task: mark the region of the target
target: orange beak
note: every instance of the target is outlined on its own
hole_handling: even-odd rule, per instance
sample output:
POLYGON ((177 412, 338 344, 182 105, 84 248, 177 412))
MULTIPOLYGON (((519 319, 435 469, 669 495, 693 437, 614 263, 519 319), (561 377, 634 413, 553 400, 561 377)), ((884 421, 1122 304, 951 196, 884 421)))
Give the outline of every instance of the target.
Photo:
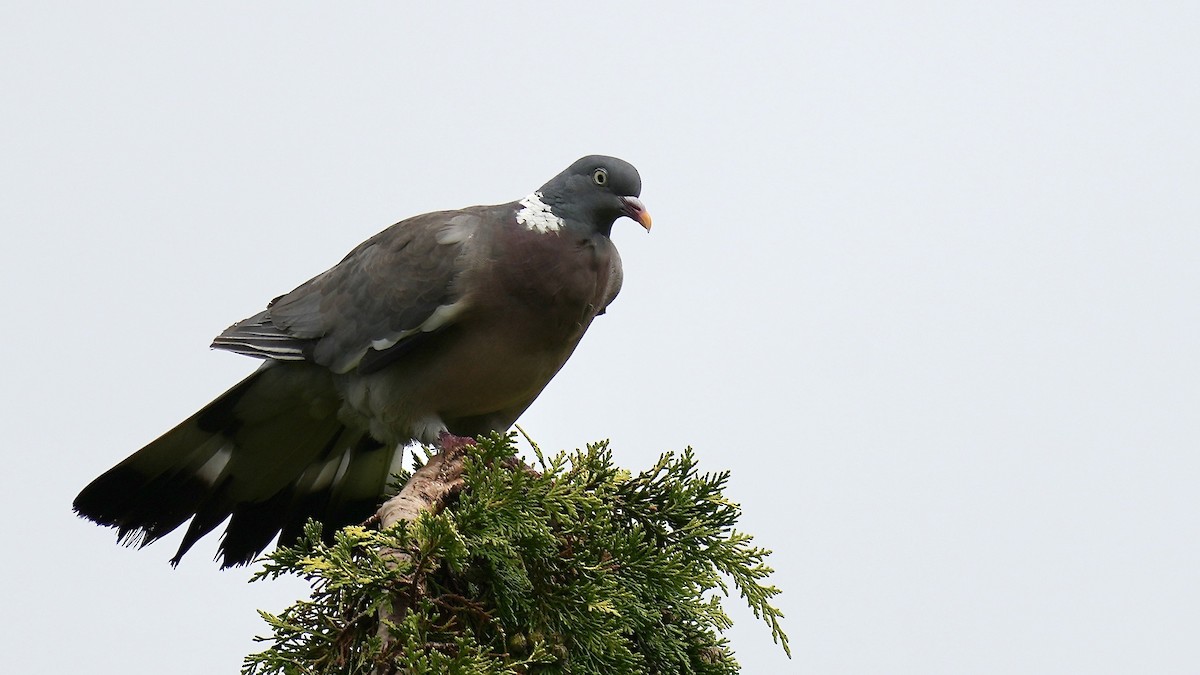
POLYGON ((638 222, 648 233, 651 229, 652 223, 652 219, 641 200, 635 197, 621 197, 622 201, 625 207, 625 215, 638 222))

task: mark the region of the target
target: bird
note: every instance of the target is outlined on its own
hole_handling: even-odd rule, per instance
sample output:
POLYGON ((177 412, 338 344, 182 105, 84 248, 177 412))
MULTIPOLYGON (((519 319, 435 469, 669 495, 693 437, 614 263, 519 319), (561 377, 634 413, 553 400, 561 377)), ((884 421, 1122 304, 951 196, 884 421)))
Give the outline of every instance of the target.
POLYGON ((171 564, 175 566, 195 543, 228 519, 215 556, 222 568, 248 564, 273 543, 299 540, 308 518, 321 522, 325 533, 366 520, 382 502, 390 476, 401 468, 405 446, 418 443, 436 447, 510 428, 568 360, 595 317, 604 313, 622 287, 621 259, 610 237, 615 221, 627 216, 649 232, 653 221, 641 199, 641 177, 633 165, 615 157, 592 155, 579 159, 531 194, 514 202, 426 213, 402 220, 363 242, 334 266, 267 304, 266 309, 225 329, 210 346, 263 360, 255 371, 206 406, 88 484, 72 503, 77 515, 116 529, 121 544, 143 547, 190 521, 171 564))

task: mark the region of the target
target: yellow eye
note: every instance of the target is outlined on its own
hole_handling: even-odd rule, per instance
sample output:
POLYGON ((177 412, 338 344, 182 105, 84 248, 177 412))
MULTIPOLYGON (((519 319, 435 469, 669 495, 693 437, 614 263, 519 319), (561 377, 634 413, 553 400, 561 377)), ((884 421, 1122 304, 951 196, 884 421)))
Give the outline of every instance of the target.
POLYGON ((603 186, 607 184, 608 180, 608 174, 605 168, 597 168, 593 174, 593 180, 596 185, 603 186))

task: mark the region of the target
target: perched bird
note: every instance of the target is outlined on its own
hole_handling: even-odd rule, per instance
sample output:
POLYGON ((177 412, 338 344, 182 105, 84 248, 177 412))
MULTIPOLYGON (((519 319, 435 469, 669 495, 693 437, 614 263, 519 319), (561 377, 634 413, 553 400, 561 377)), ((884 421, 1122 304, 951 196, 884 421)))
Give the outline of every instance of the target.
POLYGON ((633 165, 612 157, 590 156, 580 159, 529 196, 511 203, 428 213, 399 222, 359 245, 335 266, 269 303, 265 310, 232 326, 215 338, 212 346, 265 360, 254 373, 170 431, 94 480, 74 501, 75 512, 100 524, 117 528, 120 542, 144 546, 192 519, 172 563, 176 564, 194 543, 229 518, 218 552, 223 567, 249 563, 279 535, 282 542, 296 539, 308 517, 322 522, 327 533, 367 518, 378 507, 390 475, 399 468, 403 447, 413 441, 433 445, 454 438, 507 430, 566 362, 590 324, 615 299, 622 282, 621 261, 609 235, 616 219, 627 215, 649 231, 651 219, 640 199, 641 179, 633 165))

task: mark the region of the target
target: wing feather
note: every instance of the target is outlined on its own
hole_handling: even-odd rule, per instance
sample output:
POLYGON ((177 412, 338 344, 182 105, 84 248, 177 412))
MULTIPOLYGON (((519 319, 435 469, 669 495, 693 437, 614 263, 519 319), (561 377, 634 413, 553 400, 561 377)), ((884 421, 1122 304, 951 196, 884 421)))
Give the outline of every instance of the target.
POLYGON ((485 223, 502 216, 508 205, 428 213, 397 223, 359 245, 337 265, 273 301, 265 310, 232 326, 215 338, 212 347, 255 357, 280 360, 309 360, 342 374, 367 363, 374 369, 393 360, 411 348, 406 343, 428 336, 453 323, 469 306, 462 277, 470 272, 473 256, 481 254, 480 238, 489 233, 485 223))

